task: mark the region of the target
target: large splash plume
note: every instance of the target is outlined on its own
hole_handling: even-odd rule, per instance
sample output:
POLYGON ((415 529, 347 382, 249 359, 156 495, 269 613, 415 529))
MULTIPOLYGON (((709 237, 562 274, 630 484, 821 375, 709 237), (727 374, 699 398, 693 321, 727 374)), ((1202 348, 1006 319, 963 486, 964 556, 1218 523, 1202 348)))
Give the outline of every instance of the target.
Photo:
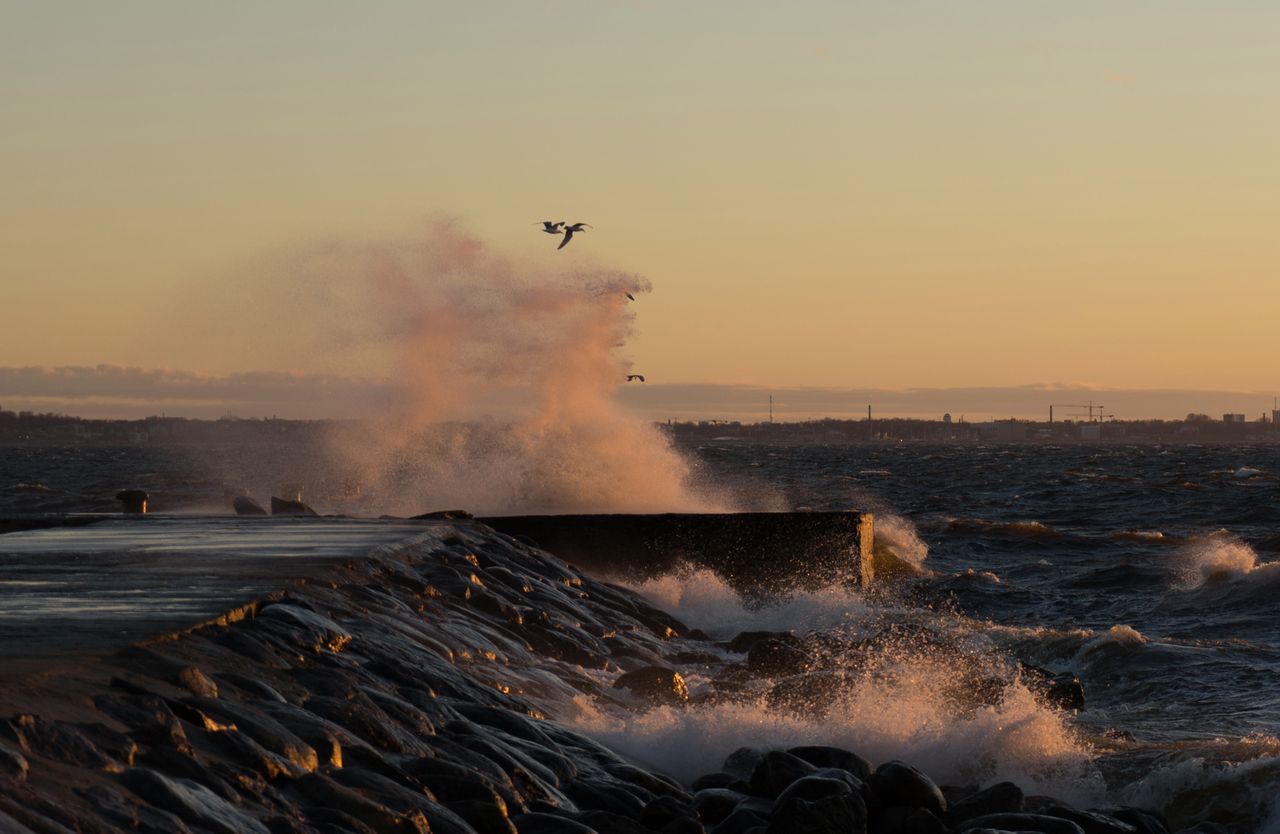
POLYGON ((638 276, 603 267, 546 266, 512 259, 448 223, 437 223, 419 238, 358 245, 331 244, 311 251, 292 262, 292 284, 323 327, 325 345, 337 362, 378 362, 393 366, 404 397, 384 404, 376 423, 351 426, 334 434, 333 447, 349 474, 363 483, 368 504, 382 512, 403 513, 458 507, 481 513, 703 511, 721 507, 695 484, 697 473, 657 427, 622 410, 613 396, 631 368, 623 350, 635 327, 630 297, 650 291, 650 283, 638 276))

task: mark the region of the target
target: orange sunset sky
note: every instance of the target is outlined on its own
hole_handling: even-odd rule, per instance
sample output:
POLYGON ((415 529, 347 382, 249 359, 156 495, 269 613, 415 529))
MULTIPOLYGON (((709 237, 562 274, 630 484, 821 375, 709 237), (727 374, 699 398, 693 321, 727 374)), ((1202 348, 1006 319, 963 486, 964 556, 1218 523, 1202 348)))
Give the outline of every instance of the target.
MULTIPOLYGON (((7 4, 0 39, 0 367, 133 366, 220 376, 247 371, 348 372, 305 357, 247 350, 237 321, 203 300, 286 254, 319 245, 406 236, 438 217, 452 218, 487 246, 539 269, 607 267, 645 276, 655 289, 641 301, 628 354, 653 384, 875 389, 1003 387, 1056 384, 1117 389, 1225 390, 1258 394, 1258 412, 1276 390, 1280 285, 1280 48, 1280 5, 1273 2, 804 2, 242 3, 78 2, 7 4), (532 225, 540 219, 586 220, 595 227, 561 252, 532 225), (182 309, 180 338, 164 323, 182 309)), ((24 397, 0 386, 0 404, 24 397)))

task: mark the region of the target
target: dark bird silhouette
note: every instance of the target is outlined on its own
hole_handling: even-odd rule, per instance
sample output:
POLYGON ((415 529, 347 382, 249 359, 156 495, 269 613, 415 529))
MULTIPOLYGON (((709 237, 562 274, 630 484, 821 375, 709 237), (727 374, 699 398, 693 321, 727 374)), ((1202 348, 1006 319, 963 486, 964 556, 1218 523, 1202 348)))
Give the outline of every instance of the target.
POLYGON ((584 230, 584 227, 591 228, 590 224, 579 222, 564 227, 564 238, 557 249, 561 249, 569 243, 575 232, 580 232, 584 230))
POLYGON ((561 227, 565 226, 565 221, 554 222, 550 221, 540 221, 543 227, 543 231, 550 234, 561 234, 561 227))
POLYGON ((633 381, 645 382, 645 376, 638 374, 627 374, 626 377, 626 381, 630 382, 633 381))
POLYGON ((635 297, 629 292, 625 292, 626 297, 631 301, 635 302, 635 297))

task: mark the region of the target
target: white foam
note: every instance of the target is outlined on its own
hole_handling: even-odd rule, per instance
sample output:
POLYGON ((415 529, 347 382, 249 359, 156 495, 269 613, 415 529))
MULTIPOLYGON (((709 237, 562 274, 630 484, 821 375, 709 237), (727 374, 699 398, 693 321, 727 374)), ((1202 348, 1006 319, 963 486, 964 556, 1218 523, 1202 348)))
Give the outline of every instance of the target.
POLYGON ((701 629, 715 639, 727 639, 744 630, 800 631, 841 627, 870 616, 871 610, 860 593, 846 587, 832 586, 818 590, 798 592, 789 598, 769 605, 751 605, 744 601, 720 576, 707 569, 690 569, 660 576, 628 586, 650 600, 656 606, 674 615, 692 627, 701 629))
POLYGON ((851 689, 835 700, 824 718, 807 718, 761 701, 679 709, 660 707, 638 715, 609 712, 585 697, 577 698, 573 726, 638 761, 687 783, 700 774, 718 771, 726 755, 739 747, 783 748, 803 744, 830 744, 853 750, 876 764, 893 759, 905 760, 944 784, 964 784, 1011 780, 1033 793, 1047 793, 1076 804, 1094 804, 1104 793, 1103 781, 1092 764, 1088 747, 1076 739, 1062 715, 1039 705, 1024 687, 1010 686, 1001 705, 962 711, 946 695, 956 665, 942 657, 931 661, 918 656, 906 660, 892 672, 883 668, 861 677, 851 689))
POLYGON ((1180 550, 1178 557, 1179 574, 1176 586, 1179 590, 1192 590, 1208 584, 1239 578, 1272 565, 1259 565, 1256 552, 1246 543, 1226 530, 1220 530, 1206 536, 1195 538, 1180 550))

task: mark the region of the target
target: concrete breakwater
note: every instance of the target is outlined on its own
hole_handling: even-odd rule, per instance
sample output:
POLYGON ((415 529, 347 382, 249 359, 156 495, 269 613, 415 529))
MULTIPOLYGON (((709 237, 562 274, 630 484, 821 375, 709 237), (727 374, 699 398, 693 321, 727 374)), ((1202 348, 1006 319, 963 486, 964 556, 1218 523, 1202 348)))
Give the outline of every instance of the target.
POLYGON ((874 576, 873 519, 870 513, 832 512, 800 512, 792 513, 735 513, 506 516, 481 519, 485 524, 503 533, 531 538, 539 546, 595 574, 641 578, 674 570, 684 565, 709 568, 743 592, 782 591, 842 584, 857 587, 868 587, 874 576))
MULTIPOLYGON (((724 750, 724 768, 685 784, 621 756, 563 721, 581 698, 610 710, 691 709, 734 699, 767 699, 776 709, 819 713, 860 644, 839 650, 801 634, 754 632, 717 644, 627 589, 598 581, 558 559, 477 524, 436 523, 406 541, 378 546, 369 556, 339 559, 200 628, 158 635, 87 665, 47 667, 4 678, 0 695, 11 711, 0 720, 0 832, 122 831, 305 834, 312 832, 590 833, 901 832, 995 829, 1076 832, 1165 832, 1159 816, 1134 809, 1085 812, 1045 797, 1027 797, 1017 785, 939 787, 928 776, 898 761, 868 762, 852 751, 816 745, 779 750, 724 750), (694 676, 710 679, 710 686, 689 687, 694 676)), ((974 698, 998 699, 1001 683, 984 679, 974 698)))

